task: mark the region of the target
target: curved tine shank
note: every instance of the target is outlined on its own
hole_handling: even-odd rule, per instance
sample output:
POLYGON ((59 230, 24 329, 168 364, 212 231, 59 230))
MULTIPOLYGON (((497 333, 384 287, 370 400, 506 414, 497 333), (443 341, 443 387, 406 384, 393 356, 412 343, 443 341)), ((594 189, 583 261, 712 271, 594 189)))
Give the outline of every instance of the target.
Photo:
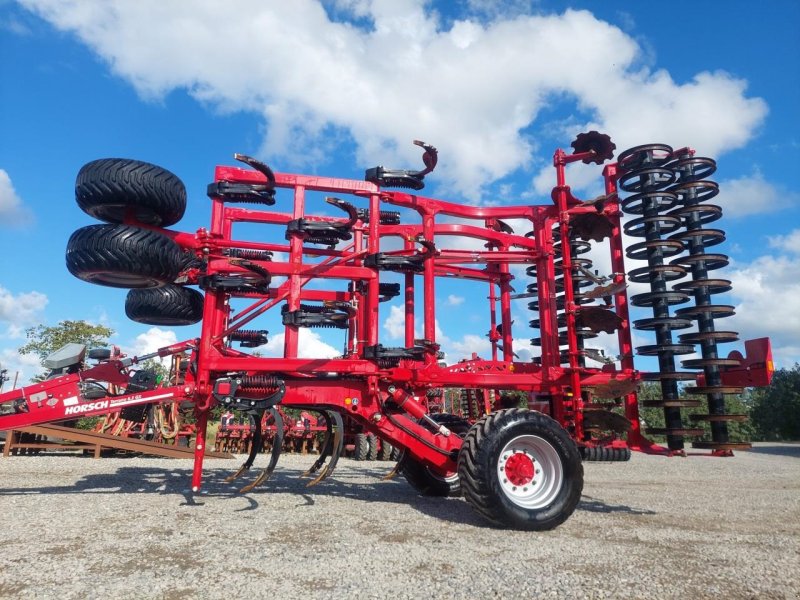
POLYGON ((266 468, 262 470, 254 482, 243 487, 240 491, 242 493, 248 493, 268 479, 273 472, 276 466, 281 453, 284 439, 284 424, 280 413, 275 406, 270 411, 274 419, 276 429, 270 460, 266 468))
POLYGON ((394 466, 386 475, 382 477, 382 480, 391 480, 399 474, 400 470, 400 466, 403 455, 406 452, 403 450, 398 458, 397 462, 394 466))
POLYGON ((338 412, 332 411, 325 411, 326 418, 329 422, 333 421, 334 432, 333 430, 332 450, 330 460, 323 470, 319 474, 316 478, 307 484, 308 488, 329 477, 335 469, 344 446, 344 426, 342 417, 338 412))
POLYGON ((326 426, 325 436, 320 453, 318 458, 309 469, 302 474, 301 477, 309 477, 323 466, 327 458, 331 454, 333 447, 333 421, 328 415, 326 411, 317 411, 325 418, 326 426))
POLYGON ((262 441, 261 422, 262 424, 263 411, 249 414, 249 416, 254 432, 250 450, 247 460, 243 464, 236 472, 229 476, 223 481, 230 483, 239 478, 251 468, 256 456, 261 448, 262 441))

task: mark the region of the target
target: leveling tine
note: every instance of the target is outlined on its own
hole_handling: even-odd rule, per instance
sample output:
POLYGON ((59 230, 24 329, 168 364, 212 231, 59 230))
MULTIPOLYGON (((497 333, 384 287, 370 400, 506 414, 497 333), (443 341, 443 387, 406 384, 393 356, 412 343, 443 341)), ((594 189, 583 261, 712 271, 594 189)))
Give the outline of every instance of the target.
MULTIPOLYGON (((274 471, 281 453, 284 437, 284 425, 282 417, 276 407, 269 409, 274 419, 276 429, 269 463, 261 472, 258 476, 255 481, 243 487, 240 491, 242 493, 248 493, 268 479, 274 471)), ((260 418, 257 428, 257 432, 260 442, 260 418)))
POLYGON ((334 471, 344 446, 343 441, 344 426, 342 417, 338 412, 332 411, 324 411, 324 415, 328 424, 328 428, 333 428, 333 434, 332 438, 327 436, 329 429, 326 429, 326 443, 321 456, 315 464, 322 462, 330 455, 330 460, 322 471, 318 474, 316 478, 307 484, 307 487, 314 486, 331 475, 334 471))

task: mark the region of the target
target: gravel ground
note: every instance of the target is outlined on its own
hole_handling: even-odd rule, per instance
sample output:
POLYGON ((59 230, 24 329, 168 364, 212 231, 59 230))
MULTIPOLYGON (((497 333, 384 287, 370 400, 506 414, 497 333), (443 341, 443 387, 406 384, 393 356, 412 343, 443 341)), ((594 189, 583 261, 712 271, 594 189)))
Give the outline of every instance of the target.
POLYGON ((309 490, 298 476, 314 457, 285 455, 272 479, 254 494, 238 495, 222 479, 236 466, 233 461, 207 460, 205 492, 193 498, 186 492, 192 467, 189 461, 135 457, 94 459, 59 455, 0 459, 0 598, 118 599, 265 598, 278 594, 287 598, 432 598, 541 597, 653 599, 800 598, 800 445, 763 444, 732 459, 652 457, 635 454, 629 463, 585 463, 586 479, 581 505, 567 522, 552 532, 532 533, 501 530, 487 526, 462 499, 420 499, 403 479, 382 481, 391 464, 342 459, 333 478, 309 490))

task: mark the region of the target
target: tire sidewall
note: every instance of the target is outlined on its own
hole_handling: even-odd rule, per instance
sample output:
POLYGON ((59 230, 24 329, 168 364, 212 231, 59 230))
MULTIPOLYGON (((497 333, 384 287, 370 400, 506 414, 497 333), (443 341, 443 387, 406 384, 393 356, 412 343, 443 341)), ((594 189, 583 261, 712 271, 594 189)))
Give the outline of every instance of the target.
POLYGON ((574 443, 558 424, 544 415, 533 413, 539 418, 535 420, 509 414, 488 443, 483 455, 486 462, 483 467, 488 476, 487 482, 492 494, 498 501, 498 507, 511 520, 523 528, 542 529, 549 529, 563 522, 573 511, 580 499, 583 485, 583 469, 580 455, 574 443), (522 435, 532 435, 543 439, 553 447, 559 456, 563 472, 562 486, 557 495, 546 507, 539 509, 526 509, 515 504, 504 492, 497 473, 497 468, 501 452, 511 440, 522 435))

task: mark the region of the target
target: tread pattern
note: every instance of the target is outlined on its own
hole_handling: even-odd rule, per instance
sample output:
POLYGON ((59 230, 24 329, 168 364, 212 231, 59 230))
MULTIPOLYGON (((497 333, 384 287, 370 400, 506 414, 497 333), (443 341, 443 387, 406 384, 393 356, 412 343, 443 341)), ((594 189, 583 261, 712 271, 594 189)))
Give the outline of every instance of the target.
POLYGON ((378 440, 375 434, 370 433, 366 436, 368 441, 369 447, 367 456, 367 460, 372 461, 377 460, 378 454, 378 440))
POLYGON ((595 447, 581 447, 580 449, 583 460, 589 462, 622 462, 629 461, 631 457, 631 450, 628 448, 618 448, 597 446, 595 447))
MULTIPOLYGON (((471 428, 465 439, 458 457, 458 471, 463 495, 477 512, 496 526, 521 528, 533 530, 548 530, 560 525, 570 516, 579 500, 583 485, 583 469, 577 447, 557 422, 542 414, 527 409, 513 408, 494 412, 485 416, 471 428), (565 509, 554 518, 541 522, 529 516, 522 521, 518 516, 510 516, 499 497, 500 491, 495 492, 490 478, 495 477, 496 465, 491 454, 501 432, 526 423, 537 427, 543 435, 553 436, 562 442, 562 449, 567 452, 568 466, 575 469, 574 477, 565 476, 565 509)), ((519 508, 518 513, 527 512, 519 508)))
POLYGON ((132 211, 137 221, 149 225, 165 227, 177 223, 183 216, 186 206, 186 190, 181 180, 171 172, 156 165, 136 160, 116 158, 94 160, 83 166, 77 176, 75 188, 76 200, 80 208, 92 217, 111 223, 122 223, 128 211, 132 211))
POLYGON ((91 283, 120 288, 139 288, 156 287, 174 281, 180 271, 181 249, 172 239, 158 232, 127 225, 93 225, 79 229, 73 233, 68 242, 66 252, 66 264, 68 271, 78 278, 91 283))
POLYGON ((203 319, 204 296, 196 290, 171 284, 156 288, 133 289, 128 292, 125 305, 125 312, 129 319, 141 323, 153 325, 171 325, 178 326, 194 324, 203 319))
POLYGON ((355 443, 354 460, 361 461, 367 460, 367 458, 369 451, 369 442, 365 433, 359 433, 355 435, 355 443))

